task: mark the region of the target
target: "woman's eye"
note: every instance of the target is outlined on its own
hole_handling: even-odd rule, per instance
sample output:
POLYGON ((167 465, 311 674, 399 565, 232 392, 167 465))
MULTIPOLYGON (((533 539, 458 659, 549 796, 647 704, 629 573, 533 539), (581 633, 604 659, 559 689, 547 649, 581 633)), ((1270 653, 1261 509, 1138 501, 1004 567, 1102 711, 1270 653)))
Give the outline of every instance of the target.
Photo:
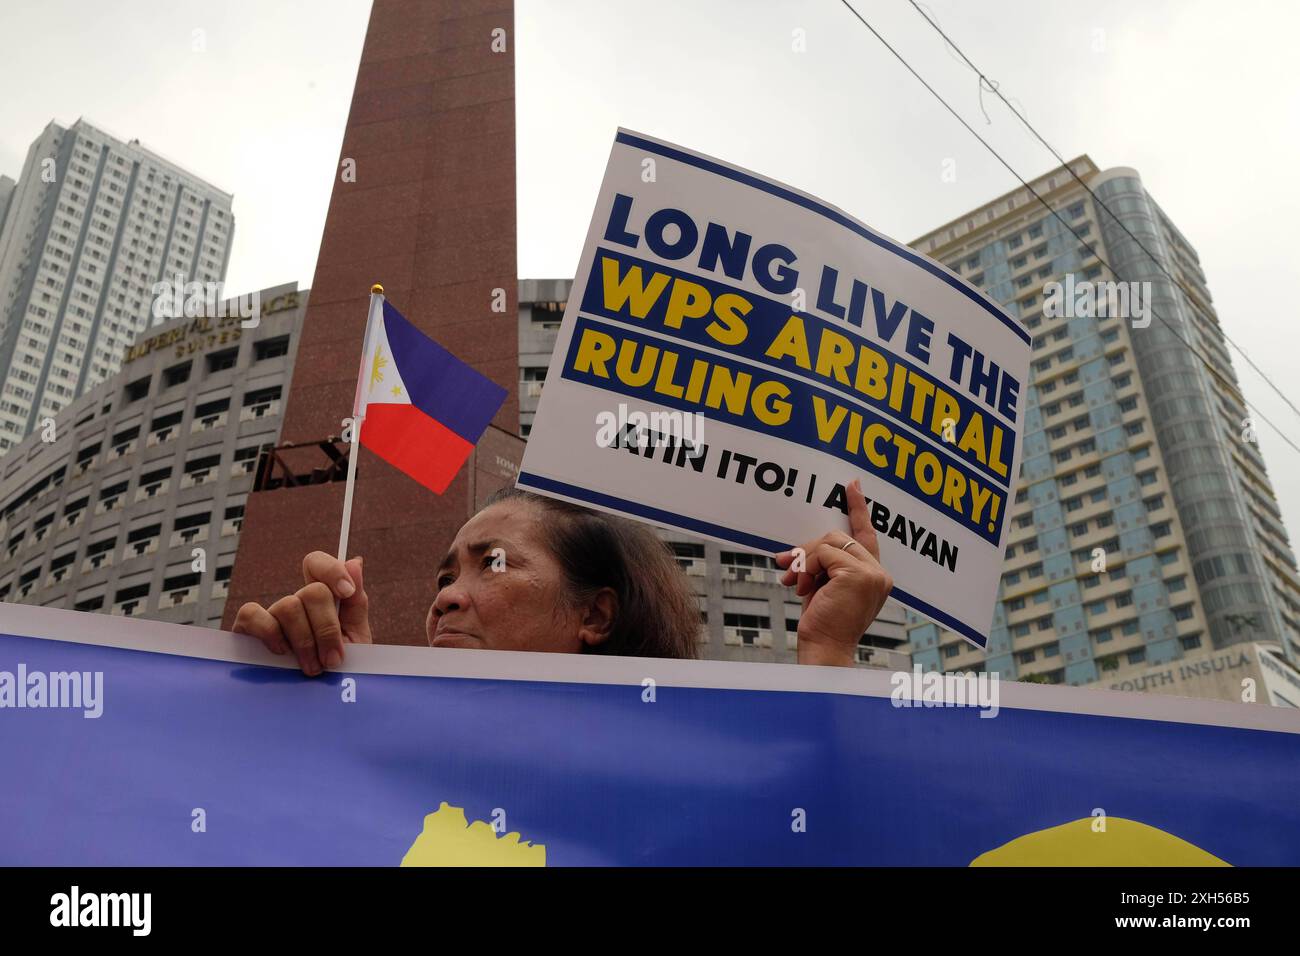
POLYGON ((436 583, 439 590, 449 586, 453 579, 448 575, 443 575, 438 578, 436 583))
POLYGON ((484 556, 483 563, 483 567, 491 567, 494 563, 496 559, 490 552, 484 556))

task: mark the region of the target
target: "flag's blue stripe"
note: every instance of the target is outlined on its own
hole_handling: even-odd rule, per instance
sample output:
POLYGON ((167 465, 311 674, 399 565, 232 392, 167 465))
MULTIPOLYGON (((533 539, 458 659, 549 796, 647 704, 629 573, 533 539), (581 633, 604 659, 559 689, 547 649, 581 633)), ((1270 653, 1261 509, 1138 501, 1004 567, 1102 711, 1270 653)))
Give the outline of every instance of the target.
POLYGON ((616 135, 616 142, 660 155, 752 187, 817 213, 930 273, 982 308, 1014 333, 1026 344, 1031 344, 1031 335, 973 287, 954 277, 926 257, 874 233, 847 216, 815 200, 755 176, 735 170, 718 163, 626 133, 616 135))
MULTIPOLYGON (((650 506, 637 502, 526 472, 520 472, 517 481, 519 485, 578 499, 636 516, 651 523, 673 526, 737 543, 746 547, 772 554, 791 549, 792 545, 650 506)), ((981 648, 986 648, 987 636, 976 629, 895 584, 889 595, 904 605, 929 617, 943 626, 973 641, 981 648)))
POLYGON ((472 444, 477 442, 506 397, 506 390, 454 356, 411 324, 386 300, 383 304, 386 335, 396 364, 413 405, 472 444))

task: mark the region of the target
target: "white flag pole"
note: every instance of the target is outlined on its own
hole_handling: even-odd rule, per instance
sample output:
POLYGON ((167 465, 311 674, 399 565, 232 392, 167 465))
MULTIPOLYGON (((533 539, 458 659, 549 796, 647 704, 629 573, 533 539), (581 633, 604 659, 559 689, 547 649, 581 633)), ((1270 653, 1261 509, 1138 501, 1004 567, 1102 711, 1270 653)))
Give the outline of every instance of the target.
POLYGON ((369 381, 373 360, 373 337, 382 319, 382 310, 384 299, 382 285, 374 284, 371 290, 369 311, 364 335, 362 361, 358 379, 358 387, 354 404, 348 467, 338 549, 338 560, 346 561, 351 516, 353 504, 356 467, 359 454, 360 434, 368 399, 369 381))

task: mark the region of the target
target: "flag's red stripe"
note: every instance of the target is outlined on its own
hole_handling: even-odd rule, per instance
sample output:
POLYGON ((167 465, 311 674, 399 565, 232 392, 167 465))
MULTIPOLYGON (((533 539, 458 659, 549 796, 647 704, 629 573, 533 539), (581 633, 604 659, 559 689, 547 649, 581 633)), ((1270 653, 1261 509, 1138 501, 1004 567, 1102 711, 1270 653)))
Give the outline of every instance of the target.
POLYGON ((437 493, 443 493, 470 454, 473 445, 412 405, 375 404, 367 406, 361 432, 361 443, 420 483, 437 493))

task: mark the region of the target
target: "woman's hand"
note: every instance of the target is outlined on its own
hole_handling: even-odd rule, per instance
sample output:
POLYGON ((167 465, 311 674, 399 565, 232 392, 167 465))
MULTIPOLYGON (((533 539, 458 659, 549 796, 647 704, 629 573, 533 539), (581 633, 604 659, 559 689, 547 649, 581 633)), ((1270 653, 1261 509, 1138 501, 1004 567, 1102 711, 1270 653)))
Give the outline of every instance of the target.
POLYGON ((281 655, 293 650, 305 675, 316 676, 325 668, 335 668, 343 661, 344 643, 372 643, 368 614, 368 601, 363 585, 361 558, 352 558, 345 563, 324 552, 313 551, 303 559, 304 587, 265 608, 254 602, 245 603, 238 612, 231 630, 255 636, 273 653, 281 655))
POLYGON ((783 552, 775 556, 778 566, 786 571, 780 582, 785 585, 797 584, 796 594, 804 600, 798 627, 798 663, 854 666, 859 639, 878 614, 892 588, 893 579, 880 563, 876 533, 870 522, 868 505, 858 482, 854 480, 846 489, 851 534, 834 530, 802 546, 804 565, 801 571, 791 569, 798 551, 783 552))

